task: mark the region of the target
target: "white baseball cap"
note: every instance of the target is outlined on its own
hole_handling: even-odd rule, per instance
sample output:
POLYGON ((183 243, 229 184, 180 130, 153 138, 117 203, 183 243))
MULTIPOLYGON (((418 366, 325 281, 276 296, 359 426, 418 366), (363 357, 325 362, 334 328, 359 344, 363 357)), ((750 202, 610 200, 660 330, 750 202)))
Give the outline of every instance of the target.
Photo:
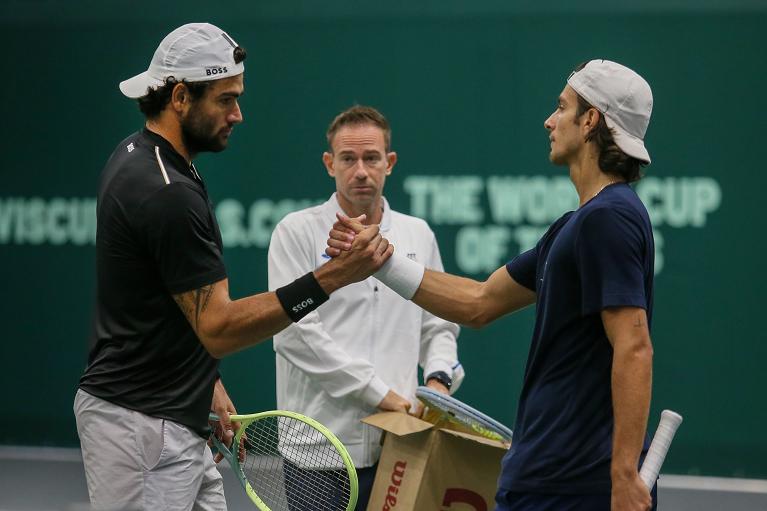
POLYGON ((649 85, 642 77, 632 70, 620 64, 611 61, 598 59, 589 61, 582 69, 571 74, 567 82, 580 96, 604 115, 607 126, 611 129, 615 143, 626 154, 648 164, 652 161, 644 144, 644 137, 650 120, 653 103, 652 93, 649 85))
POLYGON ((139 98, 148 94, 148 89, 163 86, 166 78, 172 76, 178 81, 184 80, 194 82, 214 80, 235 76, 244 73, 244 63, 235 63, 233 53, 238 44, 221 29, 209 23, 190 23, 177 28, 165 37, 157 48, 151 61, 148 70, 120 83, 119 88, 124 95, 130 98, 139 98))

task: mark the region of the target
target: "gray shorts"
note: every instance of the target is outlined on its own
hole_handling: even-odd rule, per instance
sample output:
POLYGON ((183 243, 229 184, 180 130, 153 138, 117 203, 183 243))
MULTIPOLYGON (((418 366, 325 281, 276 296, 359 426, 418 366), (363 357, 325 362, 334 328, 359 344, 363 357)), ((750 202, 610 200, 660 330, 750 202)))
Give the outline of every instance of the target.
POLYGON ((226 511, 222 478, 213 460, 212 454, 204 439, 187 427, 172 421, 152 417, 113 404, 78 389, 74 403, 74 408, 90 499, 93 509, 128 511, 141 510, 226 511))

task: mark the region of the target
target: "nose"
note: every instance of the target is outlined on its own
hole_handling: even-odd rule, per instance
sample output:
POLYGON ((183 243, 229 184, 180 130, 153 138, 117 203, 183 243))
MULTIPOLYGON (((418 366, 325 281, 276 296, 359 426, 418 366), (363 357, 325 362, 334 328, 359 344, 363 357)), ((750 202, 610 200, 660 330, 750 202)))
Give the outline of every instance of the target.
POLYGON ((359 158, 356 162, 354 166, 354 177, 359 180, 365 180, 368 176, 367 169, 362 158, 359 158))
POLYGON ((243 118, 241 110, 238 102, 235 102, 234 107, 232 111, 228 116, 228 121, 233 124, 238 124, 243 122, 243 118))
POLYGON ((544 122, 544 128, 548 131, 550 132, 554 130, 556 124, 554 118, 557 112, 553 112, 544 122))

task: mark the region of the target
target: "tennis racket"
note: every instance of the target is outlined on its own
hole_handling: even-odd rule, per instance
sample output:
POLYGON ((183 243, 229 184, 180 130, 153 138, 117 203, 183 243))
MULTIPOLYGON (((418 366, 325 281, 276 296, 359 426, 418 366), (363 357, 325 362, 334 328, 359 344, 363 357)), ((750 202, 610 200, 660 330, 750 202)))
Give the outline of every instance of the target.
POLYGON ((346 449, 333 433, 317 421, 297 413, 286 411, 268 411, 249 415, 231 415, 230 419, 241 424, 232 441, 232 449, 227 448, 220 439, 222 430, 216 414, 210 414, 209 420, 214 429, 211 439, 214 447, 228 461, 252 502, 260 511, 301 511, 305 510, 328 511, 352 511, 355 507, 358 494, 358 483, 355 467, 346 449))
POLYGON ((421 386, 416 389, 416 396, 432 411, 437 412, 439 420, 443 420, 468 429, 472 432, 486 438, 503 442, 510 443, 512 438, 512 431, 504 425, 454 398, 425 386, 421 386))
POLYGON ((652 489, 657 479, 662 465, 678 427, 681 423, 683 419, 679 414, 669 410, 664 410, 661 415, 661 419, 646 456, 640 470, 640 477, 648 488, 652 489))

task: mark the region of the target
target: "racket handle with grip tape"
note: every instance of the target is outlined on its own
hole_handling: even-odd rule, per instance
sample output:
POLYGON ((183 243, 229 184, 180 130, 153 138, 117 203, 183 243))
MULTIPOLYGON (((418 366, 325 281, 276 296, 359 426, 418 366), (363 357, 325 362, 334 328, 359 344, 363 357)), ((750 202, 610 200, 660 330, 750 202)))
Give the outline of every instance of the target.
POLYGON ((651 443, 650 447, 640 470, 640 476, 646 486, 650 489, 654 486, 659 474, 660 470, 675 434, 683 419, 682 416, 670 410, 663 410, 659 424, 651 443))

